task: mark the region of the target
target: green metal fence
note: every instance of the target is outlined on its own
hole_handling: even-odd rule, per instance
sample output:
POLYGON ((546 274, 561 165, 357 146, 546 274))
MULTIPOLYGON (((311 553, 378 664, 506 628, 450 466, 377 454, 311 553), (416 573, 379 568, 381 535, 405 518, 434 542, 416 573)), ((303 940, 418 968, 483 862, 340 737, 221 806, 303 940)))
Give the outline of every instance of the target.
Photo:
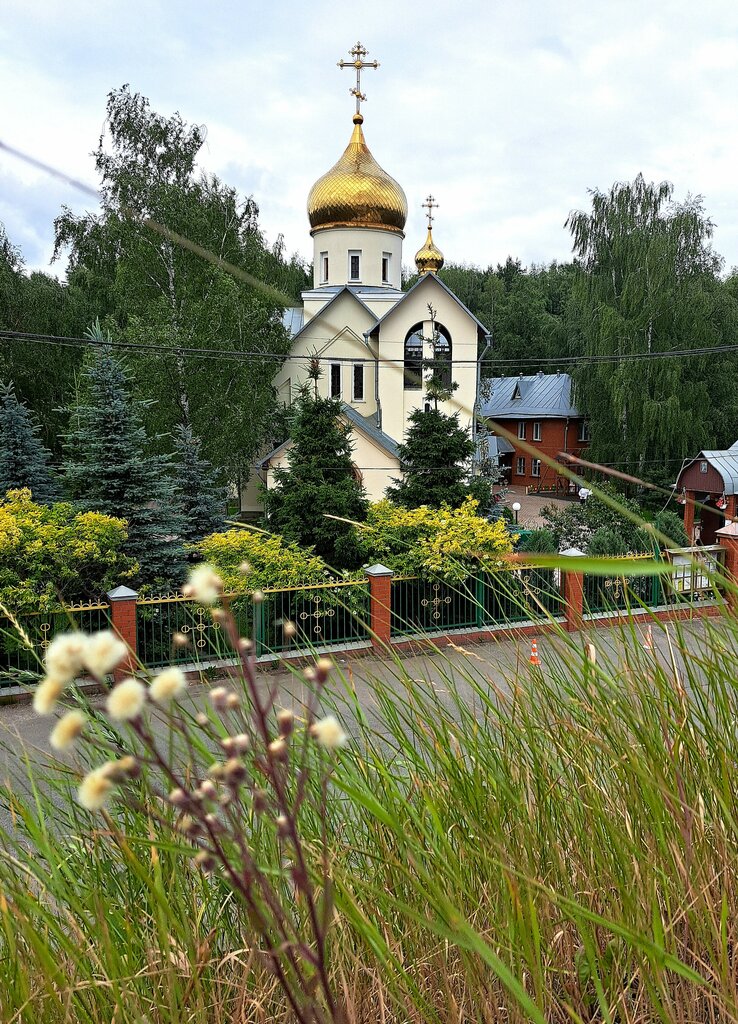
POLYGON ((604 576, 585 574, 583 584, 584 613, 597 614, 611 611, 614 612, 642 607, 657 607, 661 602, 661 582, 659 576, 604 576))
POLYGON ((57 634, 77 629, 88 633, 108 628, 110 608, 107 603, 82 603, 61 607, 52 611, 23 614, 13 618, 0 613, 0 689, 32 680, 43 671, 43 659, 46 649, 57 634))
POLYGON ((527 566, 520 569, 502 569, 498 572, 472 577, 459 584, 423 580, 419 578, 400 578, 393 580, 391 594, 391 632, 393 636, 458 629, 478 629, 524 621, 542 621, 563 614, 559 572, 555 570, 527 566))
POLYGON ((254 606, 254 635, 257 656, 295 650, 318 648, 333 645, 370 641, 370 594, 368 582, 361 581, 289 588, 269 588, 264 590, 264 600, 254 606), (284 628, 286 622, 294 625, 294 634, 284 628))
MULTIPOLYGON (((194 662, 209 662, 234 656, 218 620, 213 618, 212 611, 181 595, 172 594, 138 599, 136 613, 137 650, 140 661, 148 667, 176 664, 190 664, 194 662)), ((251 639, 253 635, 251 603, 239 597, 232 602, 240 636, 251 639)))

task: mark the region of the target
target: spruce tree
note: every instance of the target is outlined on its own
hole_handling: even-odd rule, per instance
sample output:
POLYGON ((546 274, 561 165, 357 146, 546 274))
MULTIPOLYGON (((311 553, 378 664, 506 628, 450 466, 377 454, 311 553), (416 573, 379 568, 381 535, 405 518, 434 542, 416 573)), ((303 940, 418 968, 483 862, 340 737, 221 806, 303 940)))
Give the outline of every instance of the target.
MULTIPOLYGON (((364 521, 368 504, 362 484, 356 479, 350 437, 350 427, 340 422, 341 400, 319 397, 316 387, 311 395, 309 387, 302 390, 297 402, 291 430, 292 443, 288 456, 289 468, 274 470, 275 486, 265 493, 265 503, 270 527, 291 541, 314 548, 316 552, 335 568, 354 568, 360 564, 361 554, 352 527, 327 516, 335 516, 354 521, 364 521)), ((313 370, 313 380, 317 379, 317 371, 313 370)))
POLYGON ((387 497, 396 503, 409 508, 425 505, 436 508, 445 503, 453 507, 459 507, 469 493, 467 481, 470 460, 474 451, 474 443, 467 432, 459 425, 458 414, 448 415, 436 409, 416 409, 410 415, 410 426, 404 443, 398 446, 400 465, 404 477, 386 490, 387 497))
POLYGON ((179 426, 174 430, 175 446, 174 458, 175 480, 175 500, 182 517, 182 538, 189 543, 194 543, 223 527, 225 506, 227 498, 225 488, 218 483, 214 466, 201 456, 201 440, 194 436, 190 426, 179 426))
POLYGON ((29 488, 36 503, 50 505, 58 496, 56 485, 50 465, 50 453, 43 445, 39 437, 39 427, 33 420, 29 409, 17 399, 12 382, 0 388, 0 496, 12 489, 29 488))
POLYGON ((97 325, 88 335, 102 345, 86 355, 77 398, 70 410, 70 429, 66 437, 65 482, 70 495, 84 510, 92 510, 126 519, 128 526, 127 553, 138 561, 140 567, 138 582, 142 584, 174 584, 180 582, 184 573, 181 517, 176 507, 169 457, 150 453, 151 443, 144 428, 143 415, 149 403, 133 398, 128 373, 104 343, 107 339, 97 325))

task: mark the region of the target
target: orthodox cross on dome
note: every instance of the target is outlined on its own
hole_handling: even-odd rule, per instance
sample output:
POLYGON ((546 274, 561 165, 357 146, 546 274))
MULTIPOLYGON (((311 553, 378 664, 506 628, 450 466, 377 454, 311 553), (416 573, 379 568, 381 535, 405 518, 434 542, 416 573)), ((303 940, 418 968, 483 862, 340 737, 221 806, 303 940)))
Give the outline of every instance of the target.
POLYGON ((349 52, 353 59, 352 61, 348 61, 340 60, 337 66, 342 69, 347 67, 356 69, 356 85, 348 91, 356 98, 356 115, 360 117, 360 106, 361 102, 365 102, 367 98, 361 91, 361 73, 363 69, 368 68, 378 69, 379 65, 379 61, 365 62, 363 58, 367 56, 368 52, 359 41, 349 52))
POLYGON ((431 229, 434 218, 432 214, 432 208, 438 208, 438 204, 432 195, 429 195, 424 203, 421 204, 422 208, 427 208, 428 211, 426 215, 428 219, 428 228, 431 229))

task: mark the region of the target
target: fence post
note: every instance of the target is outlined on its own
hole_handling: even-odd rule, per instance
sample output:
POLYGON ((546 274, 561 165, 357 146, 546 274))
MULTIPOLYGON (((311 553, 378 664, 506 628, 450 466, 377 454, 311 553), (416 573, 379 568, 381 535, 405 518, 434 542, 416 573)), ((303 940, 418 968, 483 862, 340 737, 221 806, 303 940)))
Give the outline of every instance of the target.
MULTIPOLYGON (((738 523, 733 522, 716 531, 716 539, 725 552, 725 560, 724 567, 726 579, 738 587, 738 523)), ((738 594, 731 589, 726 592, 726 600, 729 608, 734 612, 738 611, 738 594)))
POLYGON ((391 582, 394 574, 392 570, 380 564, 376 564, 365 570, 369 582, 370 592, 370 605, 369 622, 372 633, 372 645, 377 646, 385 646, 390 643, 391 635, 391 582))
MULTIPOLYGON (((583 623, 584 589, 584 578, 583 573, 561 569, 561 582, 566 620, 566 631, 573 632, 581 630, 583 623)), ((572 547, 560 553, 564 556, 574 558, 585 556, 583 552, 577 548, 572 547)))
POLYGON ((130 653, 113 672, 113 678, 116 683, 126 675, 136 670, 138 666, 137 635, 137 592, 125 586, 120 586, 108 592, 107 597, 110 604, 112 628, 128 646, 130 653))

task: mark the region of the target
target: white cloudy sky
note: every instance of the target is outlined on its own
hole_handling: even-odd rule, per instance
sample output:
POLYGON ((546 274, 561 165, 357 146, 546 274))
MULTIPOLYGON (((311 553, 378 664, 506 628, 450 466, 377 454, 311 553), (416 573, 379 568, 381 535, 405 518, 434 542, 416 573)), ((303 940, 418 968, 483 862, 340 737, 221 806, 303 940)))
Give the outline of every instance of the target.
MULTIPOLYGON (((208 125, 201 165, 257 199, 268 240, 283 232, 288 250, 312 258, 304 201, 312 183, 340 156, 352 129, 351 71, 338 71, 336 63, 359 37, 382 68, 366 73, 365 133, 376 159, 404 186, 410 206, 405 256, 408 263, 424 236, 421 202, 430 190, 439 201, 435 235, 448 260, 488 265, 514 254, 528 264, 570 257, 569 237, 563 226, 569 209, 587 207, 587 190, 644 173, 648 178, 672 180, 678 197, 700 192, 716 225, 715 246, 730 266, 738 263, 738 6, 733 0, 377 0, 360 4, 346 0, 126 0, 0 0, 0 139, 95 185, 91 153, 103 125, 106 92, 126 82, 150 98, 154 109, 208 125)), ((31 267, 48 267, 53 237, 52 221, 63 202, 81 211, 90 204, 85 197, 0 153, 0 219, 31 267)))

